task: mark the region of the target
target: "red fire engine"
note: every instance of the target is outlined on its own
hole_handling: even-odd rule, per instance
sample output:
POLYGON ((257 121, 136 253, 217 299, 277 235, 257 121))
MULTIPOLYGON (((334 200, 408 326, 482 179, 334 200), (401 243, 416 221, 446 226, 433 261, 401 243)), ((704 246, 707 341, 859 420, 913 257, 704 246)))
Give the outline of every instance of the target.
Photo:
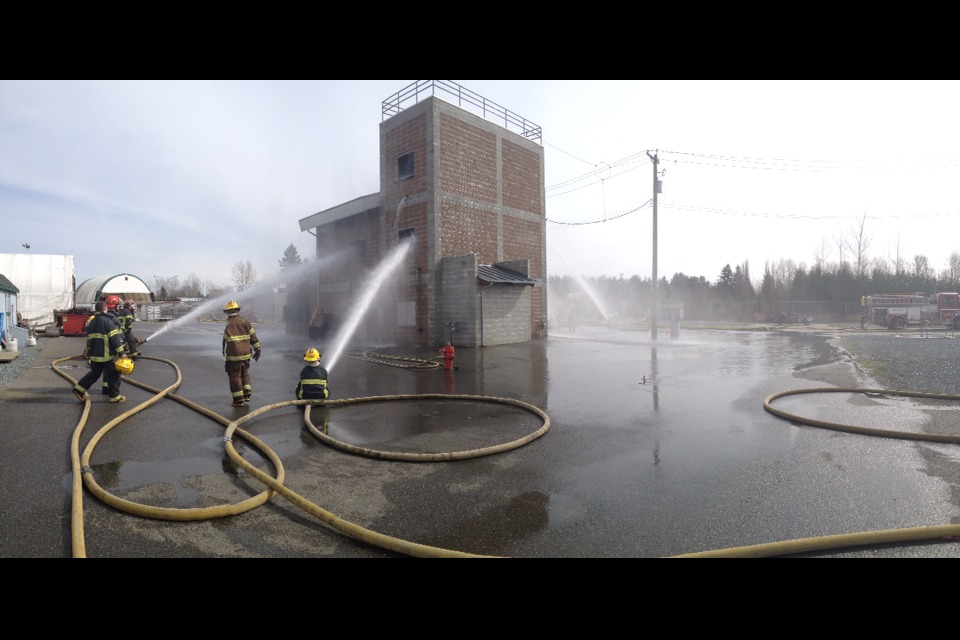
POLYGON ((941 292, 931 295, 921 293, 909 294, 877 294, 864 296, 861 301, 866 321, 892 329, 901 329, 908 326, 945 326, 955 330, 960 329, 960 293, 941 292))

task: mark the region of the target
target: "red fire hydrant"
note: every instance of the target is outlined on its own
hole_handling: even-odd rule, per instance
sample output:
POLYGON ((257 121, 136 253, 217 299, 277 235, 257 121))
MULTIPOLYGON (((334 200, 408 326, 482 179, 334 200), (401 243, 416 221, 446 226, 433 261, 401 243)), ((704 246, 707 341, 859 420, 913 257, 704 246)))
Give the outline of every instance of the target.
POLYGON ((455 356, 455 350, 451 343, 448 341, 444 347, 442 347, 438 350, 439 356, 443 358, 444 362, 444 368, 448 370, 453 369, 453 363, 455 356))

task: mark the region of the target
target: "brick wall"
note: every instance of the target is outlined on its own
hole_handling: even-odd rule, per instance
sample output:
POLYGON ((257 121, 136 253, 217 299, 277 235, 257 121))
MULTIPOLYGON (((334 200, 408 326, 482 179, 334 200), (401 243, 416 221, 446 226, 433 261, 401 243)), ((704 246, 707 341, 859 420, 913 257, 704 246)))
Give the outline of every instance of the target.
POLYGON ((428 152, 428 118, 426 113, 421 113, 403 120, 403 115, 397 117, 398 124, 384 130, 381 140, 380 188, 383 203, 396 203, 405 195, 409 196, 425 192, 429 189, 428 152), (396 174, 397 157, 410 151, 414 152, 414 176, 398 182, 396 174))
POLYGON ((543 177, 541 173, 541 157, 536 153, 504 138, 501 142, 502 148, 502 182, 503 206, 538 215, 542 222, 543 212, 541 195, 542 191, 543 177))
POLYGON ((444 256, 455 256, 470 253, 477 253, 481 263, 490 264, 496 261, 498 254, 498 229, 497 216, 495 212, 480 209, 464 204, 445 200, 440 203, 441 210, 438 218, 440 234, 439 240, 444 256))
POLYGON ((489 203, 497 203, 497 138, 495 134, 441 112, 439 116, 438 134, 435 142, 437 153, 436 157, 437 171, 435 190, 489 203))
POLYGON ((317 291, 319 306, 345 314, 366 279, 396 245, 398 231, 412 227, 417 241, 399 269, 390 294, 394 302, 370 313, 368 333, 385 338, 392 321, 395 340, 431 344, 440 343, 449 335, 444 323, 454 320, 462 324, 457 341, 479 343, 481 294, 491 322, 483 339, 491 344, 528 340, 546 315, 545 215, 542 148, 488 120, 436 98, 428 98, 381 123, 380 148, 380 207, 318 228, 318 258, 363 240, 366 260, 347 265, 342 271, 322 274, 317 291), (480 291, 476 278, 476 264, 491 264, 528 260, 530 277, 542 283, 535 287, 494 286, 480 291), (396 301, 416 300, 415 327, 396 327, 396 301), (397 181, 397 157, 413 151, 413 177, 397 181), (528 321, 516 328, 517 314, 525 314, 528 321))

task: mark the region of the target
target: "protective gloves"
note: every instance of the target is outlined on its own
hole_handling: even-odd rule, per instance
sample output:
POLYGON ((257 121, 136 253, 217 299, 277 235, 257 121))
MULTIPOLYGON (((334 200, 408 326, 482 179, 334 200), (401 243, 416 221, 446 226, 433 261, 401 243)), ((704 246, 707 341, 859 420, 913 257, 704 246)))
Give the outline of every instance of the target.
POLYGON ((261 349, 260 351, 259 349, 255 351, 253 358, 256 361, 258 361, 261 355, 261 349))

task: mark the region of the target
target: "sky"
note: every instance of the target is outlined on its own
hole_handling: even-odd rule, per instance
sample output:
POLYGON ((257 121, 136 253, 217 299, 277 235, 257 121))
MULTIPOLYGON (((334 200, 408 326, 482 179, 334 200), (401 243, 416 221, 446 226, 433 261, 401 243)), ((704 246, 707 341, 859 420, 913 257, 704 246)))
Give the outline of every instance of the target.
MULTIPOLYGON (((838 263, 843 246, 862 228, 869 259, 912 261, 919 254, 939 273, 960 242, 960 81, 754 80, 449 80, 541 127, 545 162, 548 274, 593 277, 652 277, 654 265, 654 157, 662 188, 656 196, 656 268, 659 279, 680 273, 716 282, 724 266, 747 265, 756 284, 766 268, 787 261, 810 268, 820 259, 838 263)), ((104 80, 1 80, 0 93, 0 253, 73 255, 78 284, 91 277, 132 272, 153 288, 158 280, 189 277, 230 289, 233 265, 250 260, 261 283, 276 278, 285 249, 292 244, 303 259, 314 260, 313 236, 299 228, 301 218, 379 190, 379 132, 383 102, 417 80, 104 80)))

